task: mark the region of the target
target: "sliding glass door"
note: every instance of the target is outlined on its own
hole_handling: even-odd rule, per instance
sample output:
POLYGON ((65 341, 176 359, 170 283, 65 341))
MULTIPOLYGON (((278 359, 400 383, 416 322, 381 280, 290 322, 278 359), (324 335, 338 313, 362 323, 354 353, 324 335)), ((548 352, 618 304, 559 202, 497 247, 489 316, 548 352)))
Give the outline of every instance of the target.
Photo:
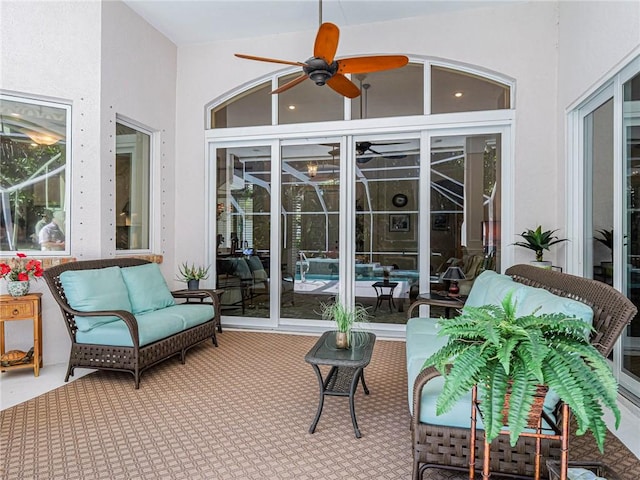
POLYGON ((322 317, 322 304, 342 301, 348 305, 361 304, 368 308, 373 328, 401 328, 406 322, 406 308, 421 294, 447 287, 438 276, 448 266, 461 266, 468 277, 460 284, 466 294, 482 269, 500 269, 503 129, 455 129, 451 128, 446 135, 430 136, 428 130, 399 133, 310 136, 305 138, 223 142, 211 143, 211 183, 214 187, 210 254, 215 266, 215 287, 222 289, 222 312, 226 323, 241 326, 303 328, 327 328, 328 324, 322 317))
MULTIPOLYGON (((622 161, 624 168, 624 178, 626 189, 624 205, 624 221, 623 264, 624 274, 622 279, 624 293, 640 308, 640 73, 623 83, 622 122, 622 161)), ((637 315, 623 333, 621 341, 621 372, 620 381, 622 385, 640 397, 640 316, 637 315)))

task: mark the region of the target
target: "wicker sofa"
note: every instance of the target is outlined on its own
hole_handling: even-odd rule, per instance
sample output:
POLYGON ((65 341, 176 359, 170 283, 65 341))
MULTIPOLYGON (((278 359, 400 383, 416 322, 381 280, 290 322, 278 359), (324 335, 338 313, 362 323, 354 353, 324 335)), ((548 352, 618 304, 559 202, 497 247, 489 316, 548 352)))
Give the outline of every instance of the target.
MULTIPOLYGON (((541 312, 559 311, 577 316, 591 323, 595 330, 590 340, 604 356, 608 356, 620 334, 638 311, 633 303, 618 291, 601 282, 527 265, 517 265, 508 269, 505 276, 489 271, 482 273, 474 283, 466 305, 498 304, 507 292, 516 288, 520 315, 525 313, 524 308, 532 309, 541 306, 541 312)), ((454 410, 440 417, 435 416, 435 399, 442 388, 442 377, 433 367, 422 370, 424 360, 446 342, 446 338, 437 336, 437 319, 411 317, 421 304, 419 299, 408 309, 407 338, 407 363, 409 404, 412 415, 413 473, 414 480, 420 479, 425 470, 431 467, 464 471, 468 470, 470 461, 470 414, 471 398, 461 400, 454 410)), ((508 435, 501 435, 491 443, 491 471, 496 475, 501 474, 516 478, 533 478, 535 473, 535 437, 521 437, 515 447, 510 447, 508 435)), ((559 434, 562 419, 558 396, 546 395, 545 410, 549 415, 548 428, 559 434)), ((556 440, 542 440, 541 478, 547 478, 546 459, 560 459, 560 442, 556 440)), ((483 431, 476 434, 476 465, 482 465, 484 444, 483 431)))
POLYGON ((65 382, 77 367, 131 372, 135 380, 135 389, 139 388, 140 376, 147 368, 175 355, 180 355, 183 364, 187 349, 210 338, 217 347, 216 328, 219 322, 219 308, 217 295, 208 290, 194 291, 200 294, 204 293, 211 299, 211 303, 186 303, 176 304, 157 264, 145 260, 132 258, 109 259, 71 262, 45 269, 44 277, 62 312, 71 340, 70 357, 65 382))

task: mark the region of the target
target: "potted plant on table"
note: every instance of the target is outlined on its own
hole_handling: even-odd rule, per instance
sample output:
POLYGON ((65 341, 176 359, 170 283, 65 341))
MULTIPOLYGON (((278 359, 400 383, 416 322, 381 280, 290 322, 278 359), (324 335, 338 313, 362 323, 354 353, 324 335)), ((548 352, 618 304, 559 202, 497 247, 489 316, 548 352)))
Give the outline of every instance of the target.
POLYGON ((7 289, 9 294, 14 297, 26 295, 29 291, 31 279, 37 279, 43 276, 43 271, 41 262, 35 259, 27 260, 27 255, 23 253, 17 253, 15 258, 11 259, 8 263, 0 263, 0 278, 4 278, 7 282, 7 289))
POLYGON ((449 336, 447 344, 427 359, 424 366, 434 366, 444 376, 445 384, 436 404, 436 413, 440 415, 450 410, 459 398, 477 386, 481 402, 480 407, 487 442, 491 442, 501 431, 506 417, 509 426, 511 446, 515 446, 517 439, 529 423, 529 416, 537 387, 541 385, 549 388, 571 409, 577 421, 579 435, 591 430, 602 452, 606 432, 602 406, 608 407, 615 415, 617 428, 620 421, 620 412, 617 405, 617 383, 606 360, 588 340, 586 333, 589 328, 582 320, 557 313, 536 315, 536 311, 520 317, 516 316, 516 306, 510 291, 499 306, 466 307, 461 315, 442 323, 439 334, 449 336))
POLYGON ((551 246, 568 240, 566 239, 561 239, 553 234, 558 230, 551 230, 543 231, 541 226, 539 226, 534 230, 528 229, 521 234, 518 234, 525 240, 523 241, 515 242, 514 245, 520 246, 534 251, 536 256, 536 261, 530 263, 534 265, 546 268, 551 268, 551 262, 547 261, 544 261, 543 256, 544 250, 549 250, 551 246))
POLYGON ((363 323, 367 321, 369 316, 368 309, 362 305, 357 304, 353 307, 349 307, 343 304, 337 296, 333 303, 320 303, 320 314, 323 320, 328 320, 335 321, 336 327, 336 347, 346 349, 351 345, 352 327, 357 323, 363 323))
POLYGON ((209 270, 210 267, 197 266, 194 264, 188 265, 187 263, 183 263, 179 268, 179 273, 178 280, 187 283, 188 290, 198 290, 200 280, 204 280, 208 278, 209 270))

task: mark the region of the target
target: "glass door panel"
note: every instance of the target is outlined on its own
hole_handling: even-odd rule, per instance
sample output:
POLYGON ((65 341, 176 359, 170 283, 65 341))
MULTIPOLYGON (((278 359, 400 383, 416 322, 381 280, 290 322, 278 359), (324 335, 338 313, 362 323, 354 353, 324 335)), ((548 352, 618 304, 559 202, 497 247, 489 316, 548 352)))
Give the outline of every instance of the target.
MULTIPOLYGON (((636 305, 640 307, 640 74, 636 76, 624 84, 623 114, 623 161, 626 173, 626 209, 624 235, 625 255, 624 267, 626 271, 623 280, 625 284, 623 290, 626 294, 636 305)), ((622 334, 622 347, 621 384, 640 396, 640 339, 640 318, 638 314, 622 334)))
POLYGON ((340 291, 339 261, 340 205, 340 155, 336 143, 326 142, 320 143, 282 146, 281 151, 282 162, 281 175, 281 213, 282 219, 281 250, 282 276, 283 282, 280 318, 320 319, 320 303, 331 301, 340 291))
POLYGON ((613 187, 614 183, 613 140, 613 99, 610 98, 584 117, 584 148, 586 183, 589 188, 585 189, 585 271, 585 276, 613 285, 613 236, 614 202, 613 187))
POLYGON ((356 138, 354 155, 355 161, 355 218, 354 253, 355 295, 357 303, 367 306, 371 315, 370 321, 380 323, 407 323, 404 311, 408 306, 411 297, 417 295, 419 278, 418 238, 419 224, 419 176, 420 154, 418 139, 401 139, 387 140, 368 137, 362 140, 356 138))
POLYGON ((271 155, 269 146, 220 148, 216 150, 217 165, 216 246, 216 286, 224 290, 221 300, 223 315, 270 318, 270 243, 271 155))
POLYGON ((449 267, 460 267, 465 278, 458 282, 459 295, 467 295, 476 277, 485 269, 500 271, 501 209, 501 157, 500 152, 501 134, 467 135, 440 137, 433 137, 431 145, 431 239, 431 280, 430 291, 444 295, 448 294, 452 283, 441 279, 449 267))

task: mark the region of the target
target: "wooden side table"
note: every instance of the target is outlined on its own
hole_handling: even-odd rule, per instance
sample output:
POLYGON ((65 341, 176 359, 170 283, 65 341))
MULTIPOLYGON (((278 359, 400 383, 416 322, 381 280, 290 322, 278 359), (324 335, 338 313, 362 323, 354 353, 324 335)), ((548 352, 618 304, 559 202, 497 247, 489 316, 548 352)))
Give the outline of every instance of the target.
POLYGON ((33 320, 33 326, 34 354, 31 362, 14 366, 0 367, 2 372, 19 368, 33 368, 35 377, 39 377, 39 369, 43 366, 42 355, 42 334, 41 293, 34 293, 19 297, 13 297, 9 295, 0 295, 0 355, 5 354, 5 322, 10 321, 33 320))

